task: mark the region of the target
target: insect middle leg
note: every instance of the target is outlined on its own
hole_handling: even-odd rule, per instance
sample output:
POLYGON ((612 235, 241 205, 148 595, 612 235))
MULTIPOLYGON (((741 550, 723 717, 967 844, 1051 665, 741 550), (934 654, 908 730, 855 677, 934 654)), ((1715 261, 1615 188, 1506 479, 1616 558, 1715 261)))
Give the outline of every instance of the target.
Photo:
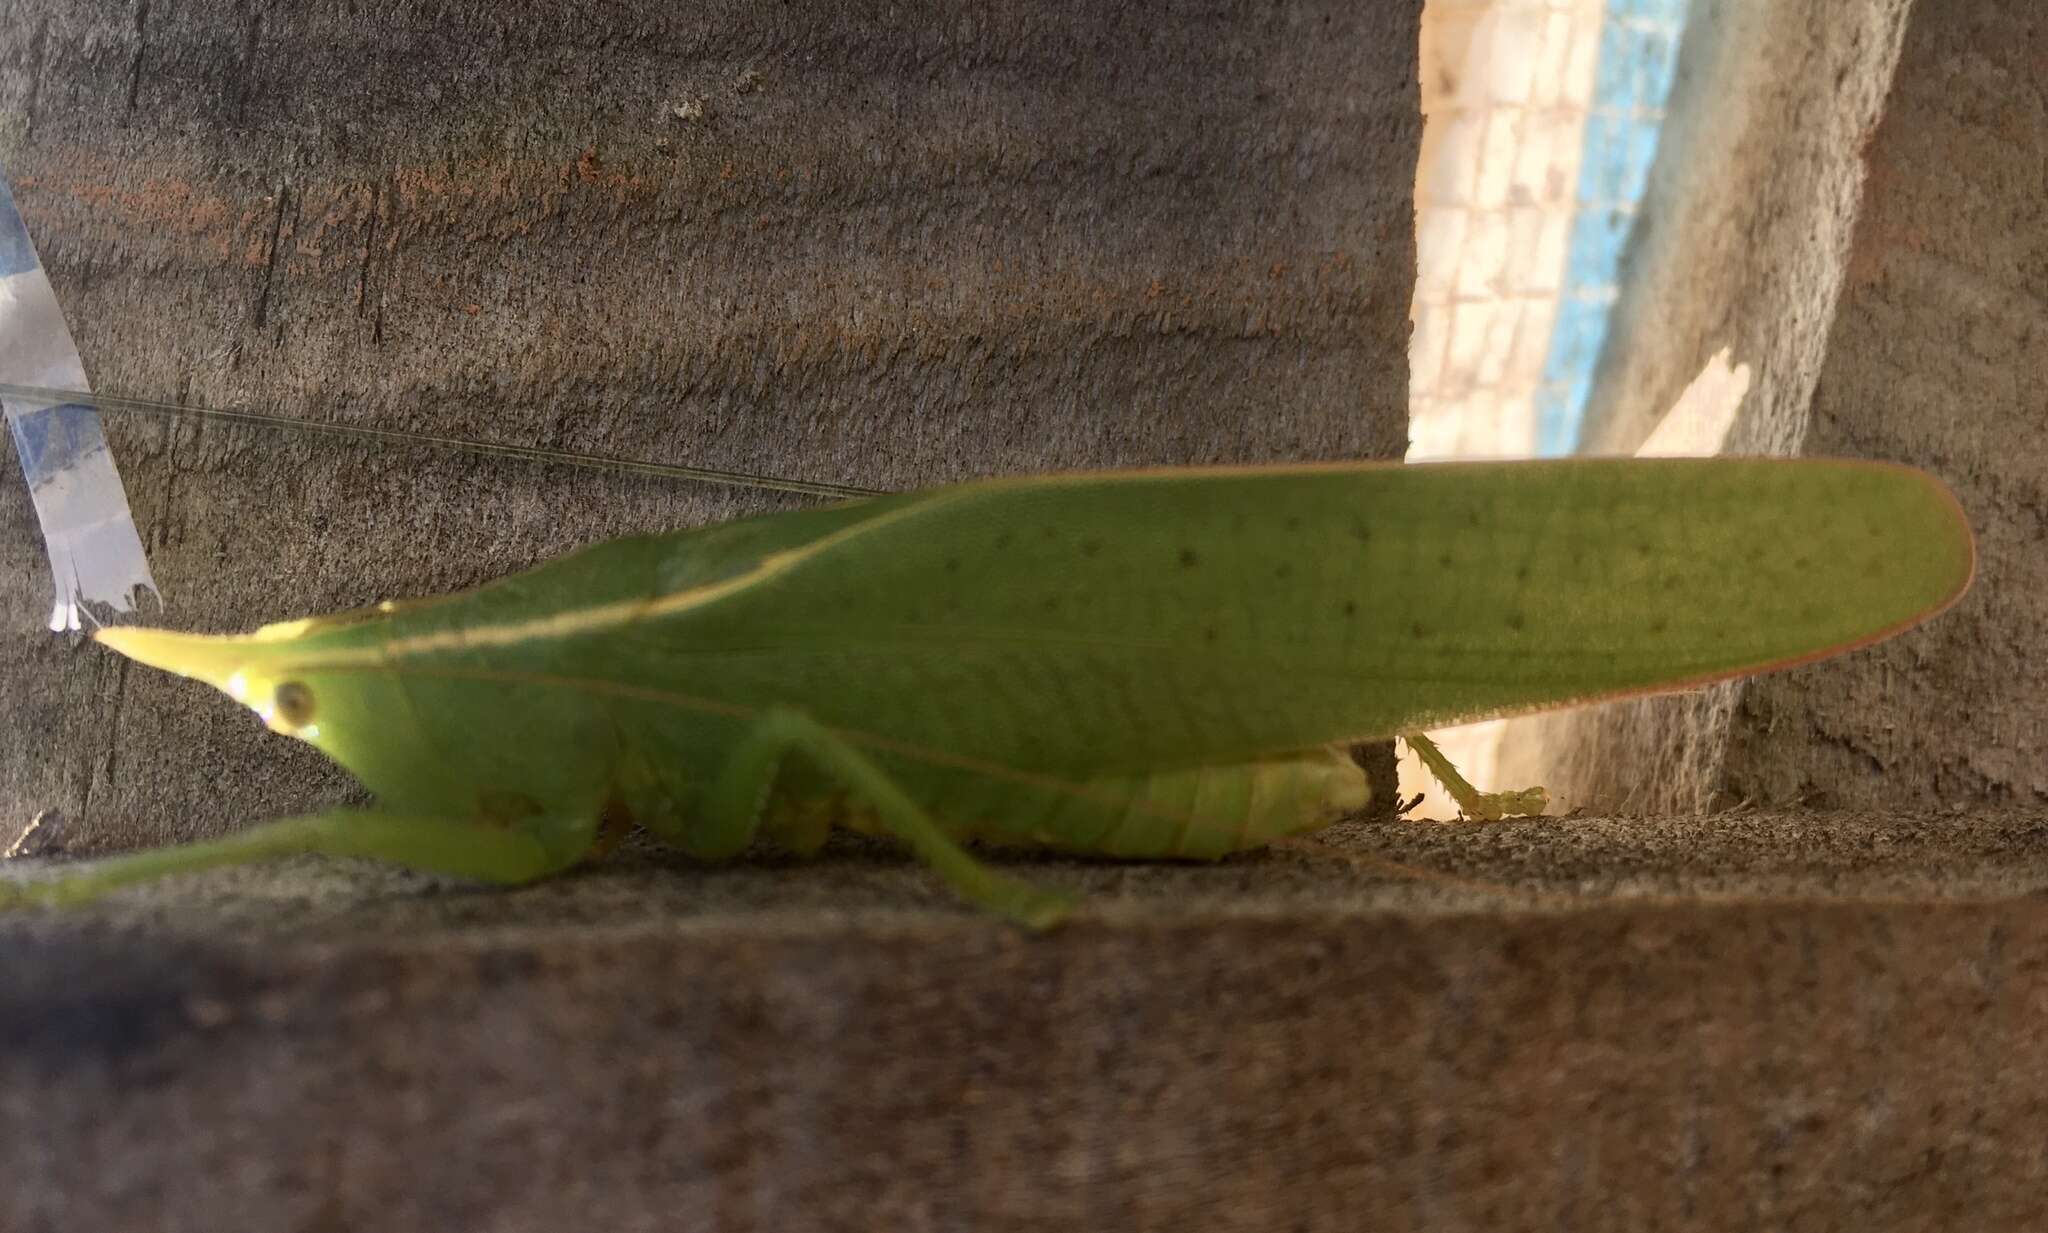
POLYGON ((701 860, 728 860, 746 849, 761 825, 764 806, 783 759, 792 752, 801 753, 867 803, 887 832, 905 844, 961 897, 1035 929, 1051 925, 1073 906, 1073 898, 998 873, 965 851, 887 773, 845 739, 801 712, 780 707, 763 713, 734 750, 702 800, 700 815, 686 823, 651 824, 661 836, 701 860))
POLYGON ((596 837, 597 818, 584 822, 531 819, 511 827, 431 816, 355 810, 338 810, 262 824, 219 839, 99 859, 54 877, 0 882, 0 908, 22 905, 62 906, 85 902, 120 888, 205 869, 255 863, 304 854, 367 858, 412 869, 503 885, 526 883, 559 871, 581 859, 596 837))

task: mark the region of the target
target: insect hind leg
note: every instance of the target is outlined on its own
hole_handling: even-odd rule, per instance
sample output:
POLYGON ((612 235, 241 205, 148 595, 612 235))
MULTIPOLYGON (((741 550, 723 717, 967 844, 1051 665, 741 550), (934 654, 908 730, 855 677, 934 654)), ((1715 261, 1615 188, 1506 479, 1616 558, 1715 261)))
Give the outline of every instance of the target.
POLYGON ((960 897, 1035 929, 1053 924, 1073 906, 1072 898, 996 872, 964 850, 880 767, 841 736, 799 711, 778 707, 764 713, 746 733, 708 789, 696 824, 667 837, 691 855, 708 860, 729 859, 745 849, 761 826, 766 800, 783 760, 792 752, 802 755, 874 810, 883 831, 905 844, 960 897))

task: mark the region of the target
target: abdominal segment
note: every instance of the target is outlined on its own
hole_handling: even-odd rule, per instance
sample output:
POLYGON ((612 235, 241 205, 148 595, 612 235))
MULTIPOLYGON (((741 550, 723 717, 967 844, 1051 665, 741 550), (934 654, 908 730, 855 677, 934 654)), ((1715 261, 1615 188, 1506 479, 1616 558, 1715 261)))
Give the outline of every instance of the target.
MULTIPOLYGON (((1253 762, 1084 780, 1069 784, 1046 777, 1020 776, 1010 782, 963 774, 933 775, 913 794, 949 836, 994 847, 1142 859, 1211 859, 1262 846, 1282 837, 1322 829, 1364 808, 1370 795, 1364 772, 1342 750, 1321 749, 1253 762)), ((842 790, 810 782, 772 795, 763 826, 781 844, 800 852, 815 851, 833 826, 887 838, 891 830, 872 808, 842 790)))

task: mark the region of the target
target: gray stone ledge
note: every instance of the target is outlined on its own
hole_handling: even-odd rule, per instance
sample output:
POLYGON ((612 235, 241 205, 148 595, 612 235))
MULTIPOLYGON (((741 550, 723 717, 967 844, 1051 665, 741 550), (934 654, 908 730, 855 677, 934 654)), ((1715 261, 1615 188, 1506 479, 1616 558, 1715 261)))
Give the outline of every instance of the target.
POLYGON ((521 893, 484 892, 362 866, 315 863, 214 875, 129 894, 96 912, 0 918, 0 1228, 1130 1228, 1281 1229, 1589 1227, 2016 1227, 2048 1216, 2040 1122, 2047 1096, 2048 811, 1870 816, 1759 813, 1702 818, 1340 827, 1328 853, 1284 851, 1202 868, 1029 861, 1026 871, 1095 896, 1072 926, 1035 938, 956 907, 917 869, 874 847, 846 844, 820 862, 695 869, 648 851, 521 893), (1430 874, 1393 876, 1365 866, 1384 859, 1430 874))

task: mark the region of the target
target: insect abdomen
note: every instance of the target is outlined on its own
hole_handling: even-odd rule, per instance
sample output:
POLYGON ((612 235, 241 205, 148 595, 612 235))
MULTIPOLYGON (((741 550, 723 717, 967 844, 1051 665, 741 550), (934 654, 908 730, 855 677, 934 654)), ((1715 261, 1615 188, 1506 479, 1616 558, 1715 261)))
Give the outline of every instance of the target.
MULTIPOLYGON (((955 837, 1000 847, 1037 849, 1124 858, 1211 859, 1262 846, 1284 836, 1321 829, 1363 808, 1371 794, 1363 771, 1343 751, 1329 749, 1255 762, 1092 780, 1070 786, 999 784, 957 779, 926 804, 939 824, 955 837)), ((881 833, 870 810, 855 808, 840 817, 840 824, 863 833, 881 833)))

